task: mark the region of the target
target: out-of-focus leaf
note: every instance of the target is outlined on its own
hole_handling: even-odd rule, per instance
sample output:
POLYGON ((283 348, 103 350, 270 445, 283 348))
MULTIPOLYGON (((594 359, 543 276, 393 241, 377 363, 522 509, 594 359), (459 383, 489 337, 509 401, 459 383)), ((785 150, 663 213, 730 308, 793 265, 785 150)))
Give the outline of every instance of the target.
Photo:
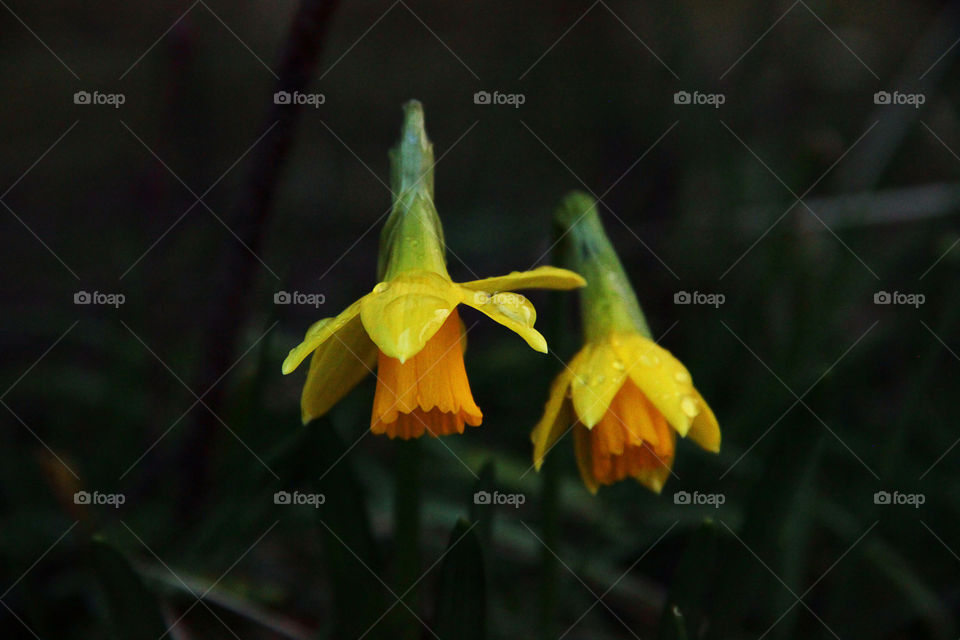
MULTIPOLYGON (((237 540, 241 544, 251 536, 258 535, 277 518, 274 493, 283 489, 305 489, 318 474, 317 450, 324 446, 320 433, 332 429, 328 422, 301 427, 298 420, 291 413, 291 433, 264 457, 265 464, 278 475, 279 479, 273 477, 265 466, 255 463, 251 465, 247 462, 252 471, 240 476, 235 483, 226 483, 211 509, 202 522, 186 541, 189 545, 184 555, 187 564, 199 562, 224 549, 230 549, 229 541, 237 540)), ((284 514, 291 515, 288 509, 284 514)))
MULTIPOLYGON (((843 624, 849 624, 848 619, 853 618, 856 627, 862 628, 865 624, 840 605, 840 596, 845 589, 858 588, 853 582, 853 577, 870 580, 875 576, 886 579, 882 587, 896 589, 901 596, 897 601, 907 612, 902 612, 893 607, 886 607, 883 618, 878 621, 878 626, 889 626, 891 622, 888 617, 910 615, 911 610, 923 619, 933 638, 944 640, 957 637, 956 626, 950 611, 940 596, 915 569, 904 555, 889 543, 878 529, 863 541, 863 563, 870 566, 874 570, 866 573, 862 566, 842 565, 836 570, 839 575, 838 586, 832 591, 838 595, 828 600, 837 602, 832 613, 844 615, 843 624)), ((818 512, 819 519, 826 528, 837 535, 847 538, 861 534, 864 525, 839 505, 829 500, 822 500, 818 512)), ((903 617, 892 624, 905 624, 903 617)), ((877 611, 870 618, 878 618, 877 611)), ((836 625, 841 632, 843 626, 836 625)))
POLYGON ((420 492, 422 445, 419 439, 395 444, 396 467, 394 562, 395 566, 395 592, 401 596, 408 607, 394 607, 391 613, 391 623, 396 626, 398 639, 417 640, 422 625, 409 611, 417 608, 417 586, 420 570, 419 538, 421 513, 420 492))
POLYGON ((708 608, 707 598, 717 572, 718 530, 712 519, 706 519, 700 527, 692 534, 679 563, 671 584, 667 602, 664 608, 660 623, 659 637, 663 640, 681 640, 689 636, 698 637, 701 623, 708 608))
POLYGON ((495 466, 493 460, 488 460, 481 469, 475 485, 469 506, 469 515, 470 521, 477 523, 478 534, 482 542, 487 545, 491 544, 492 528, 495 510, 489 508, 489 505, 481 505, 476 496, 482 492, 493 493, 496 479, 495 466))
POLYGON ((162 616, 156 596, 148 590, 125 556, 105 541, 97 539, 91 543, 92 562, 95 574, 103 590, 107 621, 113 636, 118 640, 155 640, 167 634, 167 628, 162 616))
MULTIPOLYGON (((805 535, 791 535, 790 527, 808 528, 801 523, 812 518, 812 511, 806 503, 807 489, 814 481, 823 441, 822 433, 805 425, 803 429, 791 429, 782 424, 773 447, 767 451, 764 471, 748 504, 742 526, 736 531, 723 521, 720 526, 730 535, 726 541, 726 561, 720 573, 721 579, 707 637, 718 640, 732 637, 748 615, 760 621, 762 634, 775 622, 778 628, 789 629, 791 614, 777 620, 793 602, 790 591, 781 582, 787 569, 800 566, 806 553, 805 535), (790 547, 783 543, 789 538, 790 547)), ((795 592, 798 584, 785 582, 795 592)))
MULTIPOLYGON (((324 505, 317 510, 319 521, 318 528, 324 547, 328 580, 333 593, 335 618, 333 638, 358 638, 385 621, 380 618, 389 606, 385 602, 386 588, 382 582, 382 556, 372 532, 363 489, 355 474, 347 454, 347 448, 325 417, 309 423, 306 428, 313 430, 317 446, 314 452, 320 478, 316 485, 318 490, 324 497, 324 505)), ((385 630, 381 629, 374 637, 380 637, 385 630)))
POLYGON ((679 606, 674 605, 668 607, 664 612, 664 616, 661 622, 665 625, 665 629, 669 629, 662 637, 672 638, 676 640, 687 640, 689 636, 687 629, 687 623, 679 606))
POLYGON ((487 636, 487 612, 486 579, 481 542, 476 527, 462 518, 453 529, 448 547, 440 566, 437 589, 435 633, 441 638, 455 638, 459 640, 484 640, 487 636))

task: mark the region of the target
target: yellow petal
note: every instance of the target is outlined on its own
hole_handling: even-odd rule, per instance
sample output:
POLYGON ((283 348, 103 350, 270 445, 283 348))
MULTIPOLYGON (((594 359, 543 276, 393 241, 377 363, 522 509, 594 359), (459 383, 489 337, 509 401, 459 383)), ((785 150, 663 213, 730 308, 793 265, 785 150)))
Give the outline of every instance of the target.
POLYGON ((631 379, 664 416, 669 424, 682 436, 686 436, 694 418, 700 414, 702 407, 688 371, 670 352, 639 334, 613 336, 614 347, 627 365, 627 369, 631 379))
POLYGON ((627 376, 627 366, 610 343, 605 341, 586 345, 570 365, 574 370, 574 378, 571 385, 574 410, 579 420, 589 429, 594 427, 606 413, 613 399, 622 386, 627 376))
POLYGON ((705 450, 715 453, 719 453, 721 442, 721 434, 717 420, 713 412, 709 406, 698 392, 694 391, 700 407, 700 412, 694 419, 687 435, 693 441, 705 450))
POLYGON ((322 344, 328 340, 336 333, 356 318, 360 312, 362 299, 351 305, 335 318, 326 318, 315 323, 308 330, 302 343, 291 350, 282 365, 282 374, 288 374, 295 370, 303 360, 322 344))
POLYGON ((586 282, 579 274, 565 269, 548 266, 542 266, 530 271, 518 272, 514 271, 507 275, 494 277, 462 283, 463 286, 469 289, 495 292, 534 288, 567 290, 585 286, 586 282))
POLYGON ((592 464, 592 450, 590 440, 590 431, 581 425, 574 426, 574 446, 577 465, 584 483, 591 494, 596 494, 599 488, 599 484, 593 474, 592 464))
POLYGON ((369 373, 371 373, 376 364, 378 350, 364 329, 359 317, 355 315, 352 321, 347 323, 314 351, 301 398, 302 422, 306 424, 323 415, 369 373))
POLYGON ((523 295, 512 293, 497 293, 492 295, 485 291, 480 290, 474 291, 464 288, 461 289, 462 303, 472 307, 482 312, 494 320, 510 329, 519 335, 535 350, 544 353, 548 352, 547 344, 545 338, 533 328, 536 318, 536 311, 532 304, 523 295))
POLYGON ((403 273, 389 281, 379 283, 370 294, 361 299, 360 317, 370 337, 383 353, 404 362, 421 351, 427 342, 440 328, 460 300, 461 292, 460 288, 442 275, 430 272, 403 273))
POLYGON ((531 440, 534 446, 533 455, 535 469, 539 471, 548 452, 572 424, 572 417, 566 395, 573 375, 569 368, 565 368, 552 383, 549 396, 541 419, 531 433, 531 440))

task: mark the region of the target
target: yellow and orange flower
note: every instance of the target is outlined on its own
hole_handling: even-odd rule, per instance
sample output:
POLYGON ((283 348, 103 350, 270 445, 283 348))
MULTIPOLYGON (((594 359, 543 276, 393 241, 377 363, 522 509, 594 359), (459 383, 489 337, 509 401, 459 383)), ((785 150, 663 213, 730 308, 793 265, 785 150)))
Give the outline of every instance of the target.
POLYGON ((465 425, 478 426, 483 416, 471 393, 463 361, 465 342, 457 305, 469 305, 520 335, 535 351, 547 352, 546 339, 533 328, 537 312, 526 298, 510 291, 528 288, 571 289, 585 285, 583 278, 569 270, 547 267, 464 283, 454 283, 446 270, 442 230, 433 202, 433 150, 425 132, 422 107, 414 101, 405 105, 405 121, 400 144, 391 154, 395 205, 381 237, 381 281, 371 291, 334 318, 322 319, 309 328, 302 343, 291 350, 283 364, 283 374, 290 373, 312 353, 310 367, 300 402, 304 424, 324 414, 374 368, 378 369, 370 430, 407 440, 428 433, 434 436, 463 432, 465 425))
POLYGON ((715 415, 694 386, 689 372, 673 355, 652 340, 638 302, 595 211, 596 204, 587 194, 575 193, 568 196, 556 215, 566 234, 571 264, 589 280, 582 294, 581 306, 586 344, 553 383, 543 416, 532 432, 534 463, 538 471, 548 452, 564 434, 572 429, 578 466, 583 481, 591 492, 631 476, 658 494, 670 475, 675 455, 676 436, 688 437, 707 451, 719 452, 721 436, 715 415))

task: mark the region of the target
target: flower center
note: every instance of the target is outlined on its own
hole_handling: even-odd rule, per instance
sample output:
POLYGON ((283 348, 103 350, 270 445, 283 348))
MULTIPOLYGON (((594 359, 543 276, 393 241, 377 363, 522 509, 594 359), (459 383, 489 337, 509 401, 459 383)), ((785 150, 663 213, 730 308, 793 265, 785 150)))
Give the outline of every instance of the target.
MULTIPOLYGON (((594 477, 599 484, 612 484, 629 476, 638 478, 652 474, 668 474, 673 458, 675 443, 675 435, 663 416, 636 385, 628 378, 617 393, 600 422, 577 440, 589 445, 589 457, 594 477)), ((579 424, 578 429, 587 429, 579 424)))
POLYGON ((376 434, 386 433, 390 438, 408 439, 422 436, 426 432, 433 436, 463 433, 465 424, 478 427, 482 420, 482 413, 474 401, 464 366, 460 319, 455 308, 435 335, 429 339, 422 350, 403 363, 380 352, 378 358, 377 382, 370 428, 376 434))

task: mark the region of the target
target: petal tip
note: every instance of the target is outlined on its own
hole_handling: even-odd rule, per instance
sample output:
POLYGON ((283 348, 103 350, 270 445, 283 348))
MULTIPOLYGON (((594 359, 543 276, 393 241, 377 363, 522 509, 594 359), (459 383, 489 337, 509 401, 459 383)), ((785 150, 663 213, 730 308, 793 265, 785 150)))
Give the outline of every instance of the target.
POLYGON ((295 370, 299 366, 299 362, 295 361, 292 354, 287 356, 287 357, 282 364, 282 374, 287 375, 295 370))

